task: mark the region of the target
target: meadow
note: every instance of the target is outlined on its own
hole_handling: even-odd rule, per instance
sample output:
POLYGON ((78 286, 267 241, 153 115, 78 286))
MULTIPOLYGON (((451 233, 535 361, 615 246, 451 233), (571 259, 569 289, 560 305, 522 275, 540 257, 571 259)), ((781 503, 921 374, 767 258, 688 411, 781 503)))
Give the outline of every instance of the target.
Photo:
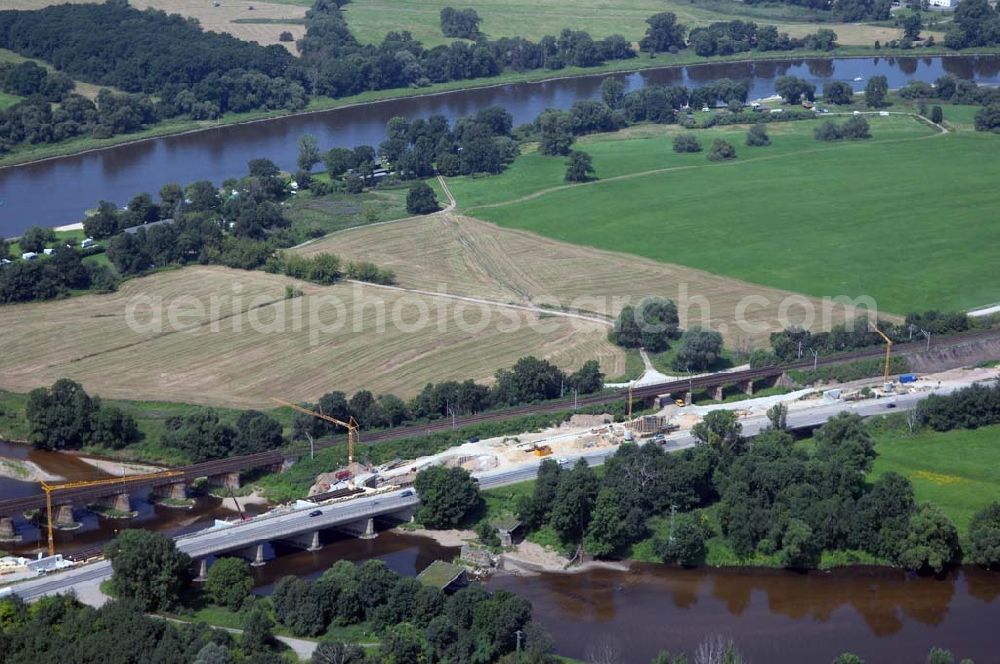
POLYGON ((742 144, 746 128, 735 126, 698 130, 654 126, 588 138, 575 147, 592 155, 598 181, 569 187, 561 179, 564 160, 536 155, 521 157, 500 179, 458 179, 449 182, 462 211, 502 226, 531 231, 559 240, 695 268, 767 286, 818 296, 872 296, 883 311, 899 313, 930 308, 961 309, 996 301, 1000 266, 989 248, 1000 244, 1000 228, 995 223, 996 150, 1000 147, 1000 136, 963 131, 941 134, 913 118, 870 116, 873 139, 828 144, 813 139, 816 120, 768 125, 772 146, 751 148, 742 144), (717 137, 735 144, 738 157, 730 162, 707 162, 705 153, 677 154, 670 149, 673 134, 693 130, 706 147, 717 137))
MULTIPOLYGON (((412 0, 405 3, 391 0, 355 0, 344 7, 345 15, 352 30, 361 42, 378 43, 389 30, 407 30, 428 47, 453 42, 441 34, 439 15, 443 6, 474 7, 482 20, 480 30, 491 38, 522 36, 535 41, 546 35, 557 35, 565 28, 588 31, 595 39, 618 34, 635 43, 645 34, 647 19, 655 13, 669 11, 676 14, 679 22, 691 27, 727 20, 747 20, 777 25, 780 30, 798 38, 825 26, 837 32, 841 44, 870 46, 875 40, 886 41, 900 38, 898 28, 860 24, 825 23, 822 15, 802 7, 783 5, 749 5, 729 0, 583 0, 570 3, 565 0, 482 0, 458 6, 451 0, 412 0)), ((290 0, 296 4, 308 3, 308 0, 290 0)))
POLYGON ((963 536, 974 513, 994 501, 1000 501, 1000 425, 973 430, 957 430, 946 432, 923 431, 911 436, 897 431, 878 434, 876 438, 877 457, 872 473, 873 479, 887 472, 895 472, 911 479, 917 502, 931 502, 937 505, 953 520, 963 536))
POLYGON ((237 408, 270 408, 272 397, 311 401, 326 392, 368 389, 377 394, 392 392, 406 399, 430 382, 469 378, 488 383, 498 369, 508 367, 526 354, 545 358, 570 371, 596 358, 610 376, 624 372, 624 353, 606 340, 607 325, 486 305, 473 305, 366 285, 345 284, 318 286, 271 274, 194 265, 125 282, 117 293, 76 297, 60 301, 0 307, 0 389, 21 393, 65 377, 80 381, 90 393, 113 399, 168 401, 237 408), (285 290, 291 284, 301 289, 305 297, 285 299, 285 290), (467 324, 463 327, 454 322, 461 311, 467 324), (163 323, 159 330, 154 323, 157 310, 163 323), (427 312, 427 324, 421 324, 421 309, 427 312), (129 324, 129 311, 140 327, 129 324), (490 325, 478 325, 487 315, 490 325), (446 320, 439 326, 440 311, 446 320))

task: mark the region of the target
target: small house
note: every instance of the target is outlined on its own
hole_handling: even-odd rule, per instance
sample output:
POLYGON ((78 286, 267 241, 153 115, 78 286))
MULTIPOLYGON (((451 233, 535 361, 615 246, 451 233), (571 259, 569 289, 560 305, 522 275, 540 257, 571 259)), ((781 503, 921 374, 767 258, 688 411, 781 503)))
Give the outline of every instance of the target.
POLYGON ((53 254, 55 249, 51 248, 44 248, 43 251, 44 255, 49 256, 53 254))
POLYGON ((82 249, 87 249, 93 247, 95 243, 94 239, 88 237, 81 241, 81 245, 80 245, 82 249))
POLYGON ((34 260, 38 258, 38 254, 34 252, 25 252, 21 254, 22 260, 34 260))

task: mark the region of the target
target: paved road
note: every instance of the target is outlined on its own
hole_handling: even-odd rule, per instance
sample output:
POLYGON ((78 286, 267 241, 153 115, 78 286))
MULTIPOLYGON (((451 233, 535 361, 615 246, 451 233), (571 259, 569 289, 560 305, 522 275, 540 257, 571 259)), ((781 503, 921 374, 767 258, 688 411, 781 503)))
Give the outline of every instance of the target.
MULTIPOLYGON (((308 516, 316 507, 305 507, 275 514, 232 527, 202 531, 177 538, 178 548, 196 558, 211 554, 236 550, 260 542, 286 538, 299 534, 415 507, 419 501, 411 491, 402 490, 320 507, 323 515, 315 517, 308 516)), ((788 427, 797 429, 819 425, 838 413, 844 411, 856 413, 864 417, 913 409, 920 400, 932 393, 945 394, 959 388, 944 387, 929 391, 850 403, 836 402, 802 411, 791 411, 788 416, 788 427)), ((29 601, 45 595, 64 592, 78 584, 109 578, 111 571, 109 562, 102 561, 14 585, 14 591, 29 601)), ((533 479, 541 461, 537 459, 516 468, 476 473, 481 488, 488 489, 533 479)), ((585 458, 590 465, 601 465, 617 448, 605 448, 565 457, 566 463, 573 464, 579 458, 585 458)), ((695 440, 687 431, 667 436, 665 448, 672 452, 694 446, 695 440)), ((765 415, 741 420, 744 435, 755 436, 769 424, 765 415)))

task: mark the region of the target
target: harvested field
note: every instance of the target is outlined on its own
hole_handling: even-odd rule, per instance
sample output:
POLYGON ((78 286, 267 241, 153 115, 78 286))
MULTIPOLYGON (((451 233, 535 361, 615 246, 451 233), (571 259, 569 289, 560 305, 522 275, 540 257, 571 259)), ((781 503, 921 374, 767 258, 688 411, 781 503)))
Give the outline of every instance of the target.
MULTIPOLYGON (((197 19, 204 30, 227 33, 246 41, 254 41, 262 45, 281 44, 296 56, 294 42, 279 42, 279 36, 282 31, 290 31, 296 40, 305 34, 305 26, 301 23, 309 4, 302 6, 281 3, 261 2, 254 0, 218 0, 219 6, 213 6, 213 0, 131 0, 130 5, 138 9, 152 8, 197 19), (253 20, 255 23, 244 23, 243 20, 253 20)), ((83 1, 79 0, 4 0, 3 9, 33 10, 56 4, 83 1)))
MULTIPOLYGON (((349 259, 364 259, 394 270, 400 287, 482 297, 505 302, 567 308, 612 316, 630 301, 634 304, 647 295, 665 296, 679 302, 683 327, 688 325, 684 304, 686 296, 692 321, 701 322, 703 300, 709 303, 707 323, 724 334, 730 346, 748 342, 763 346, 769 332, 779 328, 778 317, 779 304, 793 294, 676 265, 559 242, 527 232, 507 229, 467 217, 448 214, 413 219, 337 233, 298 250, 305 255, 331 251, 349 259), (754 329, 740 329, 736 323, 738 302, 751 295, 765 300, 753 300, 742 318, 754 329)), ((819 309, 818 300, 795 295, 796 302, 811 302, 819 309)), ((843 308, 835 307, 835 322, 843 319, 843 308)), ((792 308, 789 315, 796 316, 800 309, 792 308)))
POLYGON ((467 378, 488 382, 496 371, 529 354, 544 357, 569 370, 589 359, 598 358, 609 375, 622 373, 625 355, 606 341, 606 326, 573 319, 539 316, 524 311, 460 304, 453 301, 352 284, 325 287, 300 283, 283 276, 198 265, 129 281, 116 294, 84 296, 56 302, 7 306, 0 309, 0 389, 24 392, 64 376, 81 382, 91 392, 109 398, 144 399, 242 407, 271 407, 271 395, 296 400, 314 399, 328 390, 351 392, 361 389, 412 396, 428 382, 467 378), (304 297, 284 300, 285 286, 294 283, 304 290, 304 297), (152 325, 153 304, 163 312, 161 330, 152 325), (429 323, 420 326, 420 309, 428 311, 429 323), (466 326, 455 322, 458 310, 465 314, 466 326), (171 301, 178 327, 170 325, 171 301), (128 323, 129 311, 141 328, 128 323), (490 325, 479 324, 488 315, 490 325), (385 312, 379 325, 379 308, 385 312))

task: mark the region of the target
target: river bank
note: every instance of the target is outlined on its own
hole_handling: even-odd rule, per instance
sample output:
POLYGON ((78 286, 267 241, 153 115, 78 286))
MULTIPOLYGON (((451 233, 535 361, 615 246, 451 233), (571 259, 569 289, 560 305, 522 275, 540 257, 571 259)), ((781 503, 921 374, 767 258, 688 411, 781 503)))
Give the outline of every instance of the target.
POLYGON ((174 119, 163 122, 138 132, 101 139, 82 137, 54 145, 35 145, 18 148, 0 158, 0 172, 11 167, 29 165, 76 155, 98 152, 112 148, 138 144, 170 136, 195 134, 230 126, 250 125, 279 119, 313 115, 333 110, 353 108, 407 99, 427 98, 462 91, 481 90, 515 84, 543 84, 579 78, 632 73, 654 69, 668 69, 701 65, 736 64, 784 60, 793 61, 854 58, 939 57, 963 57, 1000 54, 1000 48, 975 48, 957 51, 940 46, 916 49, 892 49, 856 46, 842 46, 834 51, 813 51, 807 50, 741 53, 729 56, 703 57, 688 53, 674 54, 662 53, 651 59, 641 55, 629 60, 610 62, 598 67, 567 67, 562 70, 546 70, 526 72, 506 72, 500 76, 442 83, 420 88, 372 91, 341 98, 313 98, 303 111, 260 111, 227 114, 218 120, 206 121, 174 119))

